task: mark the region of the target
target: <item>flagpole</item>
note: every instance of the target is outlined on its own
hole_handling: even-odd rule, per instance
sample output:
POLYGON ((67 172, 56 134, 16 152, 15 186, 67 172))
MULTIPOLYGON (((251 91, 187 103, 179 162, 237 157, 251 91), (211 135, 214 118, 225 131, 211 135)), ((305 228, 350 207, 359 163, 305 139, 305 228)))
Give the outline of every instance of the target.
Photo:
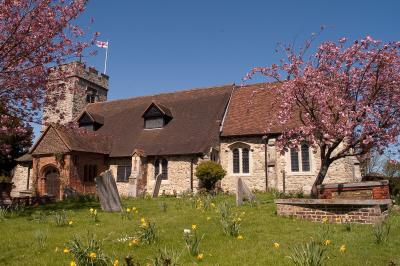
POLYGON ((107 64, 108 52, 108 48, 109 42, 107 39, 107 45, 105 58, 104 69, 104 74, 106 74, 107 64))

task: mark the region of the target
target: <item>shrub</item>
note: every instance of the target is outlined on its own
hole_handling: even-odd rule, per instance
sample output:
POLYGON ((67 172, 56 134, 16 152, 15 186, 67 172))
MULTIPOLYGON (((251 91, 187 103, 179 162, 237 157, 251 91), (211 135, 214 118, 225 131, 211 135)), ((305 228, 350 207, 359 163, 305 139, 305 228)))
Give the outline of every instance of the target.
POLYGON ((326 247, 320 243, 313 241, 308 243, 295 246, 290 249, 290 254, 288 257, 295 265, 300 266, 319 266, 324 265, 324 262, 328 259, 326 247))
POLYGON ((196 171, 195 174, 201 182, 204 187, 208 190, 212 190, 215 186, 215 183, 220 180, 226 175, 226 171, 223 169, 221 165, 215 162, 211 161, 203 161, 196 167, 196 171))

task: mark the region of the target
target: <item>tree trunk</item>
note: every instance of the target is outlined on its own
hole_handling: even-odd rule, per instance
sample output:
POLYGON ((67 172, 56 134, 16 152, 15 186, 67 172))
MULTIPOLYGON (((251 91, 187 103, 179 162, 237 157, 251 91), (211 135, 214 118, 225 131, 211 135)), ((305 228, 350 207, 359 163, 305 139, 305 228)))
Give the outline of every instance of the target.
POLYGON ((318 193, 317 186, 322 184, 326 176, 330 163, 325 161, 323 161, 320 170, 312 187, 311 194, 311 195, 313 198, 317 198, 318 197, 318 193))

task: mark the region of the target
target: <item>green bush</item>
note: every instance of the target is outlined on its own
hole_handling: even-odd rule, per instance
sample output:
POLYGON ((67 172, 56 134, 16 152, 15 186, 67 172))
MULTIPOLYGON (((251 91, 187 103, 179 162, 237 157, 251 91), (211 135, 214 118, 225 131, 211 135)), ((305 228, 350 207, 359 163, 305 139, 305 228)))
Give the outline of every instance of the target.
POLYGON ((217 181, 221 180, 226 174, 226 172, 222 167, 221 165, 215 162, 211 161, 203 161, 196 167, 196 171, 195 173, 196 177, 200 180, 203 186, 208 190, 212 190, 214 187, 217 181))

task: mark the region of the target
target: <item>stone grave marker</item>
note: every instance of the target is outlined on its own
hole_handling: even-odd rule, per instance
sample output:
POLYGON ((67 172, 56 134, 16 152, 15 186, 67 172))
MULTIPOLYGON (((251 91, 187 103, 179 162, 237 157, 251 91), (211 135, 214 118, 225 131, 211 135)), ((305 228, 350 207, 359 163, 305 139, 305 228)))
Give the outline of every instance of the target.
POLYGON ((243 180, 239 177, 237 180, 236 195, 236 202, 237 206, 238 206, 242 205, 244 201, 253 201, 255 200, 255 196, 250 190, 243 180))
POLYGON ((153 189, 152 196, 154 198, 158 197, 159 191, 161 186, 162 178, 162 174, 159 174, 156 178, 155 185, 153 189))
POLYGON ((115 180, 110 171, 111 170, 107 170, 103 172, 99 176, 95 178, 96 184, 96 190, 100 200, 102 210, 107 212, 118 211, 122 211, 121 203, 118 191, 115 180))

